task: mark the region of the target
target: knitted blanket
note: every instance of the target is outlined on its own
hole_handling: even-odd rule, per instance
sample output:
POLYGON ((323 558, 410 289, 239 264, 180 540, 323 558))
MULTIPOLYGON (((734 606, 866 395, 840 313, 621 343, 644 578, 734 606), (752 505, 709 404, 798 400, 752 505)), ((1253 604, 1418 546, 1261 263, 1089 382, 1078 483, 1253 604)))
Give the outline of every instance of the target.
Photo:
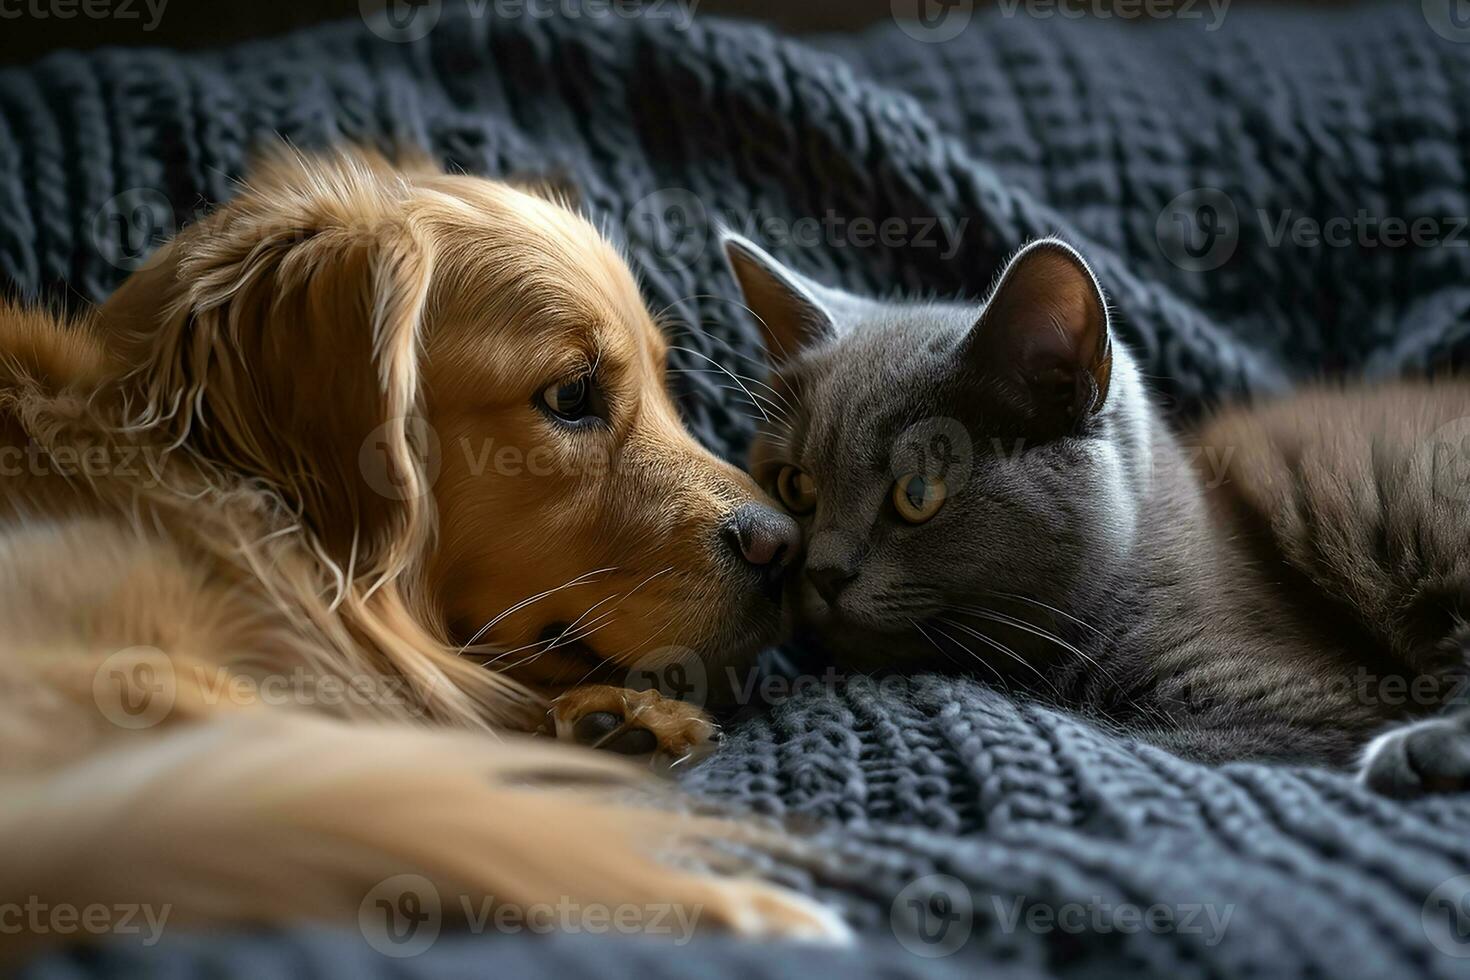
MULTIPOLYGON (((1006 252, 1033 236, 1059 232, 1089 255, 1148 374, 1183 416, 1224 398, 1331 372, 1379 376, 1462 363, 1470 347, 1470 100, 1470 39, 1441 2, 1430 0, 1312 16, 1246 9, 1139 24, 1045 16, 1049 4, 931 5, 929 20, 803 43, 653 5, 638 19, 573 4, 558 18, 427 6, 439 22, 350 23, 198 56, 136 50, 54 55, 25 70, 0 71, 0 287, 32 297, 101 299, 154 244, 207 203, 227 198, 253 144, 277 132, 306 147, 341 139, 423 145, 473 173, 562 172, 579 186, 584 204, 624 241, 656 309, 668 306, 682 324, 681 345, 720 361, 760 355, 711 240, 717 223, 735 225, 800 270, 858 291, 982 294, 1006 252)), ((30 976, 185 975, 611 975, 947 975, 1389 976, 1470 974, 1470 796, 1401 804, 1370 797, 1341 774, 1253 765, 1203 767, 1109 736, 1060 712, 1015 702, 969 680, 823 683, 774 702, 735 728, 716 756, 685 778, 689 787, 775 814, 819 818, 830 865, 777 875, 847 910, 863 935, 856 951, 762 947, 703 937, 688 945, 588 936, 445 935, 416 958, 386 960, 351 930, 202 939, 170 932, 157 948, 54 954, 30 964, 30 976)), ((710 444, 738 459, 754 408, 706 375, 684 374, 689 420, 710 444)))

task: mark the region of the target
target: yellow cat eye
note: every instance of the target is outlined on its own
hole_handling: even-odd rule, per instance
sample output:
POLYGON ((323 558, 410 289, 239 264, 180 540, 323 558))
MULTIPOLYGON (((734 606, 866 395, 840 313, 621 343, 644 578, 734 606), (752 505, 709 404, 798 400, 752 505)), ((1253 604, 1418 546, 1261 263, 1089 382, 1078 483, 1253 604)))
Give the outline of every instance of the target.
POLYGON ((779 473, 776 482, 777 495, 784 507, 793 514, 805 514, 814 509, 816 502, 816 487, 814 481, 803 471, 793 466, 783 466, 779 473))
POLYGON ((942 480, 917 474, 909 474, 901 477, 895 482, 892 492, 892 500, 900 516, 910 524, 921 524, 932 518, 942 506, 946 497, 946 486, 942 480))

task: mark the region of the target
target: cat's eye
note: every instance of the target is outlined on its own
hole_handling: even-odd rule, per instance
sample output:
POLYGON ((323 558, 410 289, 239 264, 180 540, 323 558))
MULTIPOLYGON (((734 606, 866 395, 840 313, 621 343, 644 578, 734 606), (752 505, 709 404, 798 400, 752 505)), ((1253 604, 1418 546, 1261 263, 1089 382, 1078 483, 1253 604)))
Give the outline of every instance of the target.
POLYGON ((921 524, 932 518, 942 507, 946 497, 946 486, 942 480, 917 474, 909 474, 899 478, 893 486, 892 497, 895 508, 904 520, 912 524, 921 524))
POLYGON ((591 381, 586 375, 573 380, 551 384, 542 390, 539 397, 543 406, 556 417, 569 422, 577 421, 588 416, 591 412, 591 381))
POLYGON ((787 465, 779 471, 776 483, 777 495, 784 507, 793 514, 805 514, 814 509, 816 502, 816 486, 811 477, 797 467, 787 465))

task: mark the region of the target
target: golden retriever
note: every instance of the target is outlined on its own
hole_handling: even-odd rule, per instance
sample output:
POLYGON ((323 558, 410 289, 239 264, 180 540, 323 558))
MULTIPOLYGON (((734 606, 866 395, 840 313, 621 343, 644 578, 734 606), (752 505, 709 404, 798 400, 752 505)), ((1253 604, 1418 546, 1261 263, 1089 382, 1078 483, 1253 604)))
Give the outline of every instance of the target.
POLYGON ((799 545, 796 528, 743 473, 715 458, 686 432, 665 383, 665 342, 622 259, 585 219, 556 200, 505 184, 347 150, 315 157, 283 150, 261 164, 231 202, 169 243, 94 316, 75 323, 0 306, 0 604, 6 629, 0 644, 0 901, 154 903, 182 925, 352 918, 382 880, 412 870, 451 902, 683 903, 713 925, 754 933, 837 936, 842 926, 822 908, 765 884, 689 873, 652 858, 677 837, 731 829, 608 798, 630 769, 605 754, 492 733, 538 729, 676 760, 699 750, 714 730, 697 706, 618 686, 631 669, 700 657, 713 664, 745 664, 779 629, 778 578, 799 545))

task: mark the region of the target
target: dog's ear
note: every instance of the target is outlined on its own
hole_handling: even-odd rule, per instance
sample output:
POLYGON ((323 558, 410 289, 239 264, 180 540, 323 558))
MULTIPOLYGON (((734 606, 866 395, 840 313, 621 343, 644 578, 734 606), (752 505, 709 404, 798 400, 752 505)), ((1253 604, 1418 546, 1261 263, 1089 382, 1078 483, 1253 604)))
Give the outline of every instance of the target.
POLYGON ((1103 293, 1090 267, 1074 249, 1057 239, 1043 239, 1026 246, 1010 260, 976 324, 971 329, 962 350, 977 372, 991 382, 990 390, 1013 414, 1055 435, 1068 430, 1103 408, 1108 394, 1112 363, 1109 315, 1103 293))
POLYGON ((583 200, 580 187, 570 170, 563 167, 557 167, 545 172, 535 173, 512 173, 503 178, 504 182, 518 190, 547 201, 574 212, 581 212, 583 200))
POLYGON ((274 486, 315 533, 334 559, 364 568, 404 549, 406 534, 425 530, 425 439, 432 438, 421 418, 418 352, 433 263, 431 251, 406 220, 398 197, 408 192, 406 182, 375 158, 355 153, 316 159, 278 153, 231 204, 169 243, 151 263, 124 283, 102 310, 103 329, 124 347, 149 418, 203 459, 274 486))
POLYGON ((829 291, 783 265, 758 246, 738 234, 726 232, 721 236, 724 254, 741 290, 746 307, 759 322, 771 364, 779 365, 806 348, 837 336, 838 326, 830 308, 829 291))

